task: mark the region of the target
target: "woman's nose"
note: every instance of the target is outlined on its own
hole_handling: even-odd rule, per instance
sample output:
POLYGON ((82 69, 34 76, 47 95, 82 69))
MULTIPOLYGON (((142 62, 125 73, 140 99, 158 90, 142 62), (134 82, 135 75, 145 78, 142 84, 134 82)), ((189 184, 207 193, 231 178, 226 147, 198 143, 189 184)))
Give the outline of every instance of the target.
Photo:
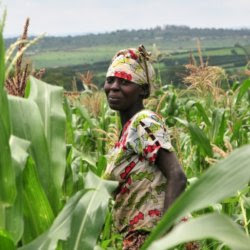
POLYGON ((116 77, 116 80, 115 78, 113 82, 110 86, 110 89, 113 90, 119 90, 120 86, 119 85, 119 81, 116 77))

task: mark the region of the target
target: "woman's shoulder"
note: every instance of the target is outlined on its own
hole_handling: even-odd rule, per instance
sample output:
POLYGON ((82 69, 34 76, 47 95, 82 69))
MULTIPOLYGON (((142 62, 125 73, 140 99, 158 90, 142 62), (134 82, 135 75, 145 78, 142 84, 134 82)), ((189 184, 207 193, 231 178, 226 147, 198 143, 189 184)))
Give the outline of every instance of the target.
POLYGON ((150 110, 144 109, 140 111, 132 118, 131 123, 131 125, 136 128, 140 124, 154 123, 158 123, 164 125, 164 122, 161 116, 155 112, 150 110))

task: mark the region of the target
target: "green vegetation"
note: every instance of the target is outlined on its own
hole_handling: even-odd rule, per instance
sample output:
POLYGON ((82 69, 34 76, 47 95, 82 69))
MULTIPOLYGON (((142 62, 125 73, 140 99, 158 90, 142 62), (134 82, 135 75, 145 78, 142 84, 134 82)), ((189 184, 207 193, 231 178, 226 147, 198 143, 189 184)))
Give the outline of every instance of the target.
MULTIPOLYGON (((19 86, 18 77, 26 72, 26 65, 23 69, 17 60, 22 55, 19 49, 15 61, 6 59, 2 35, 3 21, 0 25, 0 200, 0 249, 40 250, 97 249, 121 249, 121 237, 112 227, 112 207, 111 194, 117 186, 116 182, 102 179, 107 163, 106 155, 119 137, 120 124, 117 114, 108 107, 104 93, 94 85, 93 74, 79 75, 85 90, 81 92, 67 93, 67 99, 63 95, 63 87, 50 85, 31 76, 29 76, 23 97, 10 95, 13 88, 5 88, 12 78, 13 84, 19 86)), ((250 159, 250 79, 241 82, 235 81, 230 84, 226 73, 222 68, 205 65, 199 51, 196 61, 184 67, 186 74, 178 77, 190 87, 183 89, 176 88, 174 84, 164 84, 158 70, 157 83, 150 98, 145 101, 145 107, 158 112, 163 118, 169 129, 173 145, 188 178, 189 184, 187 189, 170 208, 145 243, 143 249, 181 249, 184 242, 197 240, 202 249, 249 249, 250 241, 249 235, 250 225, 250 173, 249 169, 250 159), (180 223, 180 219, 191 213, 193 218, 180 223), (172 231, 162 237, 174 225, 172 231)), ((159 69, 165 65, 165 61, 159 61, 159 69)))
MULTIPOLYGON (((62 86, 67 90, 72 90, 72 79, 80 72, 85 72, 90 71, 94 73, 94 82, 100 87, 102 87, 105 80, 105 74, 109 65, 111 56, 111 54, 109 60, 99 62, 83 64, 72 66, 53 68, 47 68, 43 79, 47 82, 62 86)), ((184 65, 188 64, 190 60, 190 56, 189 52, 184 52, 180 53, 171 54, 158 59, 157 67, 156 68, 159 72, 160 77, 163 82, 168 84, 172 83, 178 86, 183 86, 183 75, 185 75, 185 70, 184 65)), ((237 54, 226 54, 231 52, 232 48, 228 48, 224 49, 217 49, 221 55, 216 55, 216 50, 203 51, 203 60, 208 61, 209 65, 213 65, 220 66, 226 69, 229 75, 229 76, 234 75, 240 80, 244 80, 244 76, 238 74, 242 67, 246 66, 247 62, 246 57, 241 50, 237 49, 237 54), (208 51, 210 55, 208 57, 208 51)), ((78 78, 77 82, 78 86, 78 90, 82 90, 82 85, 78 78)), ((198 62, 199 58, 197 52, 192 53, 198 62)), ((164 55, 164 50, 159 52, 164 55)))
MULTIPOLYGON (((98 47, 91 47, 74 50, 58 51, 42 52, 29 57, 34 63, 34 68, 40 68, 44 67, 49 68, 55 68, 65 66, 70 66, 99 63, 97 62, 107 63, 117 50, 124 48, 122 47, 116 47, 100 46, 98 47)), ((233 47, 227 48, 204 49, 203 55, 210 58, 217 57, 222 58, 227 56, 231 56, 238 61, 244 59, 245 54, 241 49, 233 47)), ((169 61, 177 61, 182 59, 187 61, 190 53, 191 52, 187 50, 178 52, 169 51, 171 50, 162 48, 160 53, 166 54, 169 61)), ((196 49, 193 49, 193 55, 197 56, 196 49)), ((152 50, 152 46, 148 46, 149 50, 152 50)))
POLYGON ((112 56, 115 52, 115 51, 119 49, 118 47, 107 47, 101 46, 99 47, 91 47, 78 49, 74 50, 58 51, 51 51, 38 53, 38 54, 30 57, 31 59, 35 64, 34 63, 35 68, 40 68, 44 67, 49 68, 54 68, 64 66, 75 65, 92 64, 97 62, 108 61, 109 61, 112 56))
MULTIPOLYGON (((250 44, 250 30, 246 29, 237 30, 227 29, 203 29, 191 28, 184 26, 166 26, 164 27, 157 27, 153 29, 137 30, 122 30, 108 33, 98 34, 91 34, 79 36, 53 37, 46 37, 40 42, 29 49, 29 56, 36 68, 45 67, 47 68, 54 67, 68 66, 84 64, 90 64, 109 60, 118 49, 126 47, 136 47, 141 43, 151 50, 153 43, 159 48, 161 52, 173 54, 177 58, 179 57, 174 53, 185 52, 196 49, 196 39, 200 37, 204 50, 212 48, 213 52, 207 52, 203 55, 231 55, 230 49, 237 44, 245 46, 250 44)), ((16 40, 14 39, 6 39, 6 43, 7 47, 16 40)))
MULTIPOLYGON (((188 48, 195 48, 195 40, 199 37, 202 41, 203 47, 232 47, 235 43, 239 43, 245 45, 250 43, 250 30, 246 29, 234 30, 235 29, 194 28, 190 28, 186 26, 179 26, 169 25, 162 27, 157 27, 149 29, 133 30, 120 30, 108 33, 90 34, 79 36, 52 37, 48 37, 32 48, 32 52, 51 51, 56 51, 61 50, 63 51, 83 48, 105 46, 117 46, 117 43, 123 47, 126 46, 138 46, 138 44, 143 43, 148 47, 154 43, 162 49, 167 48, 171 50, 178 50, 188 48)), ((6 39, 7 47, 16 40, 14 39, 6 39)))
MULTIPOLYGON (((197 49, 197 38, 201 40, 203 60, 208 60, 209 65, 213 65, 220 66, 226 69, 231 76, 235 79, 235 75, 238 75, 239 81, 243 80, 243 76, 238 74, 238 71, 244 67, 249 59, 250 30, 246 29, 239 30, 221 29, 193 29, 183 26, 167 26, 165 27, 158 27, 151 29, 131 31, 125 30, 101 34, 91 34, 80 36, 54 37, 46 37, 37 44, 28 49, 26 56, 27 61, 32 61, 34 69, 46 68, 45 74, 43 79, 47 82, 57 85, 62 86, 67 90, 72 90, 72 79, 80 72, 85 72, 90 71, 94 73, 94 80, 100 88, 103 85, 105 73, 112 57, 117 50, 127 47, 136 47, 142 43, 151 51, 156 49, 160 55, 157 59, 162 81, 166 83, 173 83, 179 86, 184 85, 179 75, 184 74, 183 65, 188 64, 190 59, 190 51, 196 59, 199 57, 197 49)), ((76 78, 78 89, 82 91, 82 86, 80 81, 76 78)), ((7 45, 14 41, 14 39, 6 39, 7 45)))

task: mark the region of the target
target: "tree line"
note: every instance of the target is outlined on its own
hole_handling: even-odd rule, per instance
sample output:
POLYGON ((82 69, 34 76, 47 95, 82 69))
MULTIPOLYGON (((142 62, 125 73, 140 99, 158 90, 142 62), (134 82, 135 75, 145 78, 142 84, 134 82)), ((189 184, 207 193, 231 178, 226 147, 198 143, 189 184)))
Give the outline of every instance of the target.
MULTIPOLYGON (((151 44, 156 41, 154 40, 175 41, 176 39, 181 40, 189 40, 194 38, 199 37, 206 39, 211 38, 211 39, 230 38, 237 40, 241 37, 250 41, 250 29, 243 28, 241 29, 234 29, 212 28, 192 28, 185 26, 166 25, 164 26, 158 26, 154 28, 134 30, 119 30, 111 32, 102 33, 96 34, 88 34, 76 36, 70 36, 72 35, 58 37, 54 36, 50 36, 43 39, 37 44, 32 47, 29 51, 37 51, 62 50, 75 49, 83 47, 101 46, 108 45, 133 45, 133 44, 137 45, 138 41, 143 41, 147 44, 151 44)), ((9 38, 4 40, 7 47, 17 39, 15 38, 9 38)))

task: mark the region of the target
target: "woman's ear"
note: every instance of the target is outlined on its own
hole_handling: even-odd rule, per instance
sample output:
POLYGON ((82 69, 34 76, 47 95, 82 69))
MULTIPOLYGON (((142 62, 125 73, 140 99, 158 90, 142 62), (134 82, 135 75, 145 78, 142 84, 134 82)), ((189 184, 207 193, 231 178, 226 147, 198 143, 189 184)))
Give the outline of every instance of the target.
POLYGON ((150 88, 149 84, 144 84, 139 86, 141 86, 141 91, 140 95, 141 95, 143 99, 148 98, 150 94, 150 88))

